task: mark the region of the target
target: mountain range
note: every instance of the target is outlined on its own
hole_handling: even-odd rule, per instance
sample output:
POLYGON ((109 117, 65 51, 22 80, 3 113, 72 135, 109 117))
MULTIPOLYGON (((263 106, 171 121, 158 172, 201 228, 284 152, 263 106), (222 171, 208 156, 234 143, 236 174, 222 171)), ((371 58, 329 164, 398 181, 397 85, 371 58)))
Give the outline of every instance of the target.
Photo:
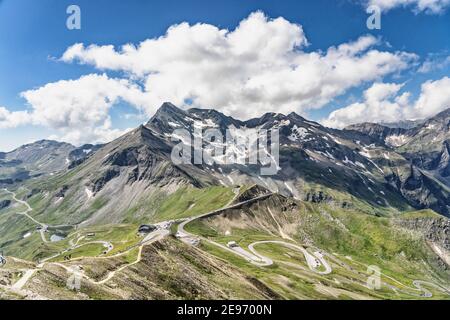
MULTIPOLYGON (((450 109, 424 121, 399 124, 364 123, 350 126, 342 130, 328 128, 293 113, 288 114, 268 113, 259 118, 241 121, 211 109, 195 109, 183 110, 170 103, 164 103, 147 123, 104 145, 87 145, 76 147, 66 143, 45 140, 23 146, 11 152, 0 154, 0 186, 14 193, 32 207, 32 217, 51 232, 71 241, 87 230, 101 230, 107 226, 119 227, 161 223, 193 217, 225 206, 234 199, 237 203, 263 195, 272 195, 246 207, 235 221, 229 216, 206 219, 194 229, 204 235, 223 229, 225 235, 230 232, 223 224, 226 218, 231 226, 251 235, 257 231, 284 239, 300 239, 305 243, 339 251, 354 242, 356 247, 361 239, 371 237, 376 244, 370 246, 370 256, 394 255, 396 260, 402 255, 415 261, 420 259, 403 247, 394 253, 389 251, 392 245, 372 238, 389 232, 385 240, 394 241, 394 230, 401 228, 419 233, 421 238, 419 253, 441 281, 449 280, 448 252, 450 245, 447 219, 450 215, 450 109), (253 129, 279 131, 279 158, 277 174, 265 176, 260 171, 267 163, 248 165, 240 162, 228 163, 212 151, 218 146, 233 151, 237 159, 247 159, 251 155, 239 139, 253 129), (216 129, 225 137, 228 133, 235 140, 202 142, 205 156, 215 162, 176 164, 172 161, 172 150, 184 139, 175 133, 175 129, 184 129, 195 139, 196 130, 216 129), (317 225, 320 218, 334 226, 317 225), (310 234, 312 230, 324 233, 320 236, 310 234), (436 247, 425 249, 427 243, 436 247)), ((3 206, 0 210, 0 246, 8 255, 37 262, 59 251, 56 244, 41 243, 38 233, 35 238, 29 222, 18 225, 17 208, 12 205, 10 197, 4 194, 0 196, 3 206)), ((259 294, 286 297, 287 288, 280 291, 264 281, 264 289, 260 286, 259 294)), ((309 290, 292 289, 296 296, 308 295, 309 290)), ((123 243, 133 242, 127 236, 123 243)), ((171 239, 168 246, 175 250, 171 239)))

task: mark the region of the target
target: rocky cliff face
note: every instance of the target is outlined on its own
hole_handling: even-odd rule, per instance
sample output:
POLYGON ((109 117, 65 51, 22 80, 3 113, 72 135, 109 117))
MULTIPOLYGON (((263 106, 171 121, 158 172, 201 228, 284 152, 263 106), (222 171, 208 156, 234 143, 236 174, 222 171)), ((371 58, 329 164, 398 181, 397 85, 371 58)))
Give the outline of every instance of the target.
POLYGON ((442 248, 450 252, 450 220, 446 218, 441 218, 421 217, 423 218, 401 219, 397 220, 397 223, 401 226, 406 228, 412 230, 420 231, 428 241, 438 244, 442 248))
POLYGON ((363 123, 352 125, 347 127, 346 130, 360 132, 365 134, 376 140, 379 143, 394 147, 399 146, 406 142, 406 136, 405 136, 408 132, 408 130, 403 128, 395 128, 373 123, 363 123))
POLYGON ((428 217, 416 217, 418 218, 397 219, 396 222, 400 227, 418 232, 422 235, 436 255, 435 260, 436 265, 442 270, 449 271, 450 269, 450 220, 446 218, 428 217))
POLYGON ((8 207, 11 205, 11 201, 9 200, 3 200, 1 201, 0 202, 0 210, 8 207))

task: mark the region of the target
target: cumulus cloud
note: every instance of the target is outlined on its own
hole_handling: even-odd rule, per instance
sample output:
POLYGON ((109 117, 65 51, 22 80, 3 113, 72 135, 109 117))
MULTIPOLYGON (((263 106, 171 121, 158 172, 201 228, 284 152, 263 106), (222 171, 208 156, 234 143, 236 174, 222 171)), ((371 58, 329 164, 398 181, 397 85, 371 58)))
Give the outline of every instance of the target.
POLYGON ((343 108, 333 111, 326 120, 322 121, 324 125, 331 127, 341 128, 351 124, 363 122, 389 122, 399 120, 403 115, 404 108, 408 106, 409 94, 398 95, 399 90, 404 86, 402 84, 386 83, 376 83, 364 92, 364 101, 355 103, 343 108))
POLYGON ((412 7, 414 12, 417 13, 424 12, 430 14, 439 14, 445 11, 450 4, 450 0, 368 0, 367 3, 368 6, 374 5, 380 7, 382 11, 388 11, 395 8, 400 7, 412 7))
POLYGON ((138 45, 128 44, 121 47, 76 44, 68 48, 61 58, 62 61, 92 65, 101 70, 122 71, 142 84, 147 98, 144 108, 150 116, 163 101, 170 101, 179 106, 213 107, 227 114, 244 118, 258 116, 263 113, 276 110, 282 112, 296 111, 301 113, 308 109, 321 107, 348 89, 398 71, 405 69, 417 56, 402 52, 393 53, 374 49, 380 42, 372 36, 364 36, 353 42, 345 43, 322 52, 305 52, 308 42, 301 26, 281 18, 270 19, 261 12, 255 12, 241 22, 235 30, 230 31, 207 24, 190 25, 183 23, 170 27, 165 35, 158 38, 145 40, 138 45))
MULTIPOLYGON (((68 63, 74 62, 91 65, 103 72, 118 71, 123 75, 123 79, 111 78, 104 74, 90 74, 74 80, 63 80, 48 84, 21 94, 31 108, 27 111, 11 111, 0 106, 0 128, 10 128, 27 124, 44 126, 58 132, 53 138, 77 144, 88 142, 103 142, 112 140, 124 132, 113 127, 110 114, 111 108, 123 101, 135 108, 138 114, 152 115, 163 102, 169 101, 181 107, 214 108, 236 117, 249 118, 273 111, 288 113, 292 111, 303 113, 309 109, 320 108, 348 90, 368 82, 381 80, 384 76, 397 73, 409 67, 417 59, 416 55, 404 52, 391 52, 379 50, 380 40, 370 35, 360 37, 354 41, 331 47, 324 51, 307 51, 308 42, 301 25, 290 22, 283 18, 270 19, 261 12, 254 12, 245 19, 233 30, 222 29, 209 24, 194 24, 182 23, 169 28, 163 36, 143 41, 137 45, 127 44, 121 47, 76 44, 68 48, 59 60, 68 63)), ((367 100, 373 94, 367 92, 367 100)))
POLYGON ((445 77, 441 79, 434 81, 428 81, 421 85, 421 93, 413 108, 412 114, 416 117, 423 118, 427 117, 432 116, 450 107, 450 77, 445 77))
POLYGON ((0 129, 3 129, 14 128, 20 125, 26 124, 30 122, 30 120, 27 112, 25 111, 14 111, 12 112, 5 108, 0 106, 0 129))
POLYGON ((399 93, 404 84, 386 83, 376 83, 364 92, 364 101, 352 104, 343 108, 334 111, 325 119, 320 122, 329 127, 342 128, 348 125, 365 122, 391 122, 408 119, 421 119, 430 117, 450 107, 450 78, 445 77, 439 80, 429 81, 422 84, 420 94, 416 101, 412 102, 410 98, 411 94, 409 92, 399 93))
POLYGON ((112 107, 120 101, 125 101, 139 108, 143 105, 145 98, 139 87, 125 79, 112 79, 104 75, 90 74, 75 80, 64 80, 47 84, 42 87, 24 92, 21 94, 31 107, 31 111, 21 111, 11 112, 4 108, 0 108, 0 128, 10 128, 26 124, 41 125, 56 130, 60 133, 54 138, 78 144, 88 142, 105 142, 115 138, 124 132, 112 128, 109 112, 112 107))

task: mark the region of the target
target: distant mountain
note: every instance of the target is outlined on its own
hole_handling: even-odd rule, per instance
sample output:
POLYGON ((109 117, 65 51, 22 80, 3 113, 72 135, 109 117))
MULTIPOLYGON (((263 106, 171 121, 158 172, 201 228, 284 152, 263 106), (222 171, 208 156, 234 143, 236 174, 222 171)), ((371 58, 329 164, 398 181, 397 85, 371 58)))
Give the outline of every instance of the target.
POLYGON ((411 129, 412 128, 416 127, 424 123, 426 121, 424 120, 400 120, 402 121, 392 122, 380 122, 381 125, 391 128, 411 129))
MULTIPOLYGON (((433 207, 437 212, 448 212, 448 199, 446 196, 449 190, 450 182, 450 165, 449 161, 450 155, 450 108, 409 129, 395 128, 390 128, 376 124, 360 124, 351 126, 346 129, 362 133, 370 137, 379 142, 383 142, 405 158, 411 163, 411 172, 409 180, 409 187, 423 188, 429 181, 433 181, 433 186, 428 186, 429 199, 431 195, 440 203, 439 208, 433 207), (443 209, 447 206, 447 210, 443 209)), ((424 196, 412 196, 409 191, 410 198, 420 198, 424 196)))
POLYGON ((5 182, 11 183, 15 181, 22 181, 34 177, 42 175, 52 175, 61 172, 68 168, 73 168, 85 161, 87 157, 96 152, 103 145, 97 145, 87 144, 77 148, 71 144, 49 140, 42 140, 22 146, 10 152, 0 152, 0 183, 5 182))
POLYGON ((373 123, 362 123, 360 124, 351 125, 345 128, 345 130, 359 132, 368 135, 378 143, 393 147, 397 147, 405 144, 408 138, 407 134, 408 130, 403 128, 389 127, 384 125, 373 123))
POLYGON ((403 147, 402 151, 413 153, 422 154, 420 155, 436 152, 440 152, 444 142, 450 140, 450 109, 448 109, 427 120, 423 124, 408 130, 408 140, 403 147))
POLYGON ((30 177, 58 172, 67 168, 68 161, 67 156, 75 147, 67 143, 63 143, 55 141, 43 140, 22 146, 10 152, 1 154, 0 159, 0 179, 24 180, 30 177))

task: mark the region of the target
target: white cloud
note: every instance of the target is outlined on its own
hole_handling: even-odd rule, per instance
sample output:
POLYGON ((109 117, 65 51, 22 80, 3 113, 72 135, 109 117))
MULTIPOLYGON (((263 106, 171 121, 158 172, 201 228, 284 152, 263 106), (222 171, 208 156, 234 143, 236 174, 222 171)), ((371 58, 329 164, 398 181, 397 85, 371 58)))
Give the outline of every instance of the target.
POLYGON ((434 81, 428 81, 422 84, 420 96, 416 102, 413 108, 413 116, 423 118, 432 116, 450 107, 450 77, 445 77, 441 79, 434 81))
POLYGON ((421 92, 417 100, 412 104, 410 100, 410 93, 406 92, 399 94, 402 84, 387 83, 376 83, 364 92, 364 102, 355 103, 343 108, 334 111, 325 119, 320 122, 329 127, 342 128, 351 124, 366 122, 391 122, 408 119, 420 119, 430 117, 450 107, 450 78, 446 77, 435 81, 428 81, 421 85, 421 92))
POLYGON ((403 84, 385 83, 376 83, 364 92, 364 102, 354 103, 346 107, 334 111, 329 115, 328 119, 322 121, 323 124, 329 127, 341 128, 351 124, 365 122, 390 122, 398 120, 403 116, 403 109, 408 106, 409 95, 406 93, 402 95, 398 95, 399 90, 402 88, 403 84))
POLYGON ((368 6, 374 5, 380 7, 382 11, 388 11, 395 8, 400 7, 412 7, 414 12, 417 13, 424 12, 430 14, 439 14, 445 11, 450 4, 450 0, 368 0, 367 3, 368 6))
POLYGON ((356 41, 329 48, 326 52, 304 52, 308 42, 300 25, 291 23, 283 18, 269 19, 259 11, 243 20, 235 30, 230 31, 207 24, 191 25, 184 23, 170 27, 165 35, 158 38, 145 40, 137 46, 128 44, 117 50, 112 46, 102 46, 77 44, 67 49, 60 60, 67 62, 77 61, 83 64, 90 64, 101 70, 123 71, 143 83, 147 99, 144 107, 150 116, 163 101, 170 101, 182 107, 188 100, 196 107, 213 107, 227 114, 244 118, 254 117, 270 111, 288 112, 293 111, 301 112, 313 108, 319 108, 347 90, 366 82, 376 80, 386 75, 405 69, 417 56, 402 52, 391 53, 373 49, 379 41, 372 36, 363 36, 356 41))
POLYGON ((7 109, 4 107, 0 107, 0 129, 3 129, 14 128, 20 125, 21 125, 25 124, 30 122, 28 115, 29 114, 25 111, 14 111, 12 112, 7 109))
MULTIPOLYGON (((381 80, 384 76, 397 73, 407 68, 417 59, 416 55, 403 52, 388 52, 375 49, 380 43, 379 39, 369 35, 361 37, 355 41, 331 47, 324 51, 307 51, 308 42, 301 26, 281 18, 270 19, 260 12, 255 12, 245 19, 232 31, 218 28, 208 24, 191 25, 183 23, 170 27, 164 36, 145 40, 138 45, 128 44, 117 49, 110 45, 104 46, 76 44, 68 48, 60 60, 92 65, 102 71, 123 71, 125 79, 110 78, 106 75, 90 74, 75 80, 61 80, 20 94, 30 105, 30 111, 11 111, 0 107, 0 128, 12 128, 24 124, 44 126, 56 132, 54 138, 76 144, 109 141, 124 133, 112 127, 110 111, 118 102, 125 101, 136 109, 137 113, 151 116, 163 102, 170 101, 178 106, 211 107, 236 117, 248 118, 274 111, 286 113, 293 111, 301 113, 309 109, 320 108, 349 89, 368 82, 381 80)), ((374 97, 381 94, 373 90, 374 97)))
POLYGON ((42 87, 21 93, 31 107, 31 111, 25 111, 11 112, 4 108, 0 108, 0 128, 10 128, 26 124, 40 125, 56 130, 60 133, 55 136, 61 140, 77 144, 88 142, 103 142, 112 140, 124 132, 112 128, 109 112, 112 107, 121 100, 132 104, 138 108, 143 105, 145 98, 139 87, 127 80, 121 79, 112 79, 104 75, 90 74, 75 80, 64 80, 47 84, 42 87))
POLYGON ((436 57, 430 57, 424 61, 424 63, 419 67, 418 72, 421 73, 428 73, 433 71, 440 70, 444 69, 450 66, 450 56, 438 56, 436 57))

